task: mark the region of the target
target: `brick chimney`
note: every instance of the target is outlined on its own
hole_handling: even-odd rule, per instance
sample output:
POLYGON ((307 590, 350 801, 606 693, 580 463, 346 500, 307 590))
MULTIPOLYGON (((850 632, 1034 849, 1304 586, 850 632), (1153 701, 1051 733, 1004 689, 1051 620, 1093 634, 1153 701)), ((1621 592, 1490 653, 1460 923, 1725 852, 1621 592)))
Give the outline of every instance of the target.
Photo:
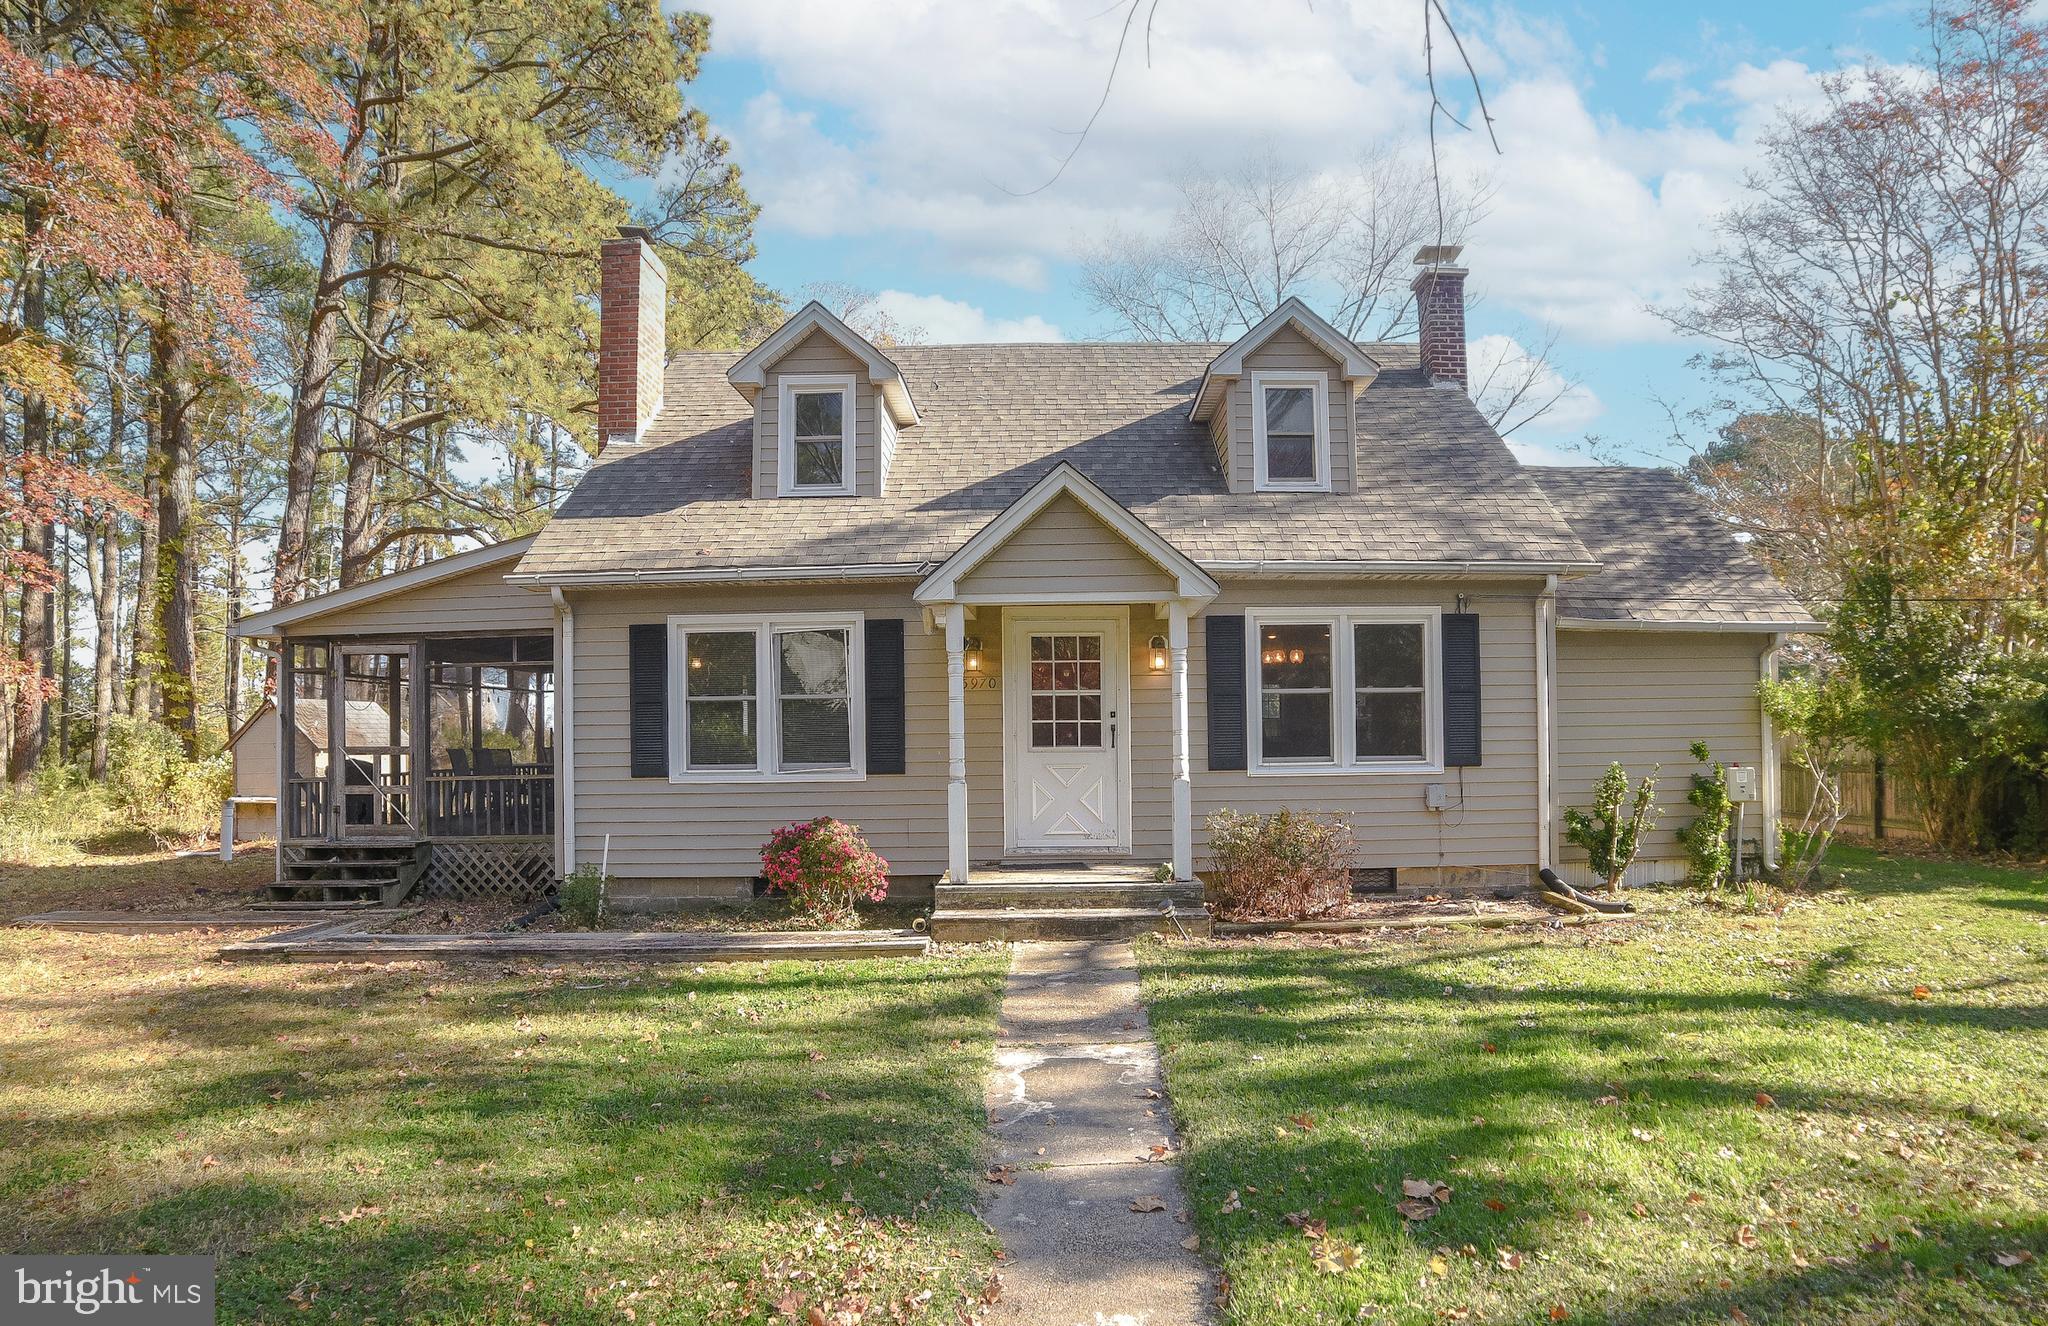
POLYGON ((1420 248, 1414 261, 1421 269, 1411 284, 1417 307, 1421 365, 1434 383, 1454 384, 1461 388, 1468 386, 1464 285, 1469 269, 1456 265, 1463 248, 1457 245, 1427 245, 1420 248))
POLYGON ((665 363, 666 269, 641 227, 620 227, 620 238, 606 242, 601 248, 601 298, 598 367, 598 447, 613 443, 636 441, 661 404, 665 363))

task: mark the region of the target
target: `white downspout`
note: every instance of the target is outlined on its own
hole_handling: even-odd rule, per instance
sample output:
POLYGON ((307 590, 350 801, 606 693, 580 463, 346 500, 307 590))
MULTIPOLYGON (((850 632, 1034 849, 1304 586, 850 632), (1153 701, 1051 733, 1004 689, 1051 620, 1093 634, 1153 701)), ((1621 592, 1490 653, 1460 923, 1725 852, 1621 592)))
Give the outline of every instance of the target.
POLYGON ((558 851, 561 873, 565 876, 576 869, 576 837, 574 783, 574 687, 573 683, 574 629, 573 608, 558 585, 549 591, 558 615, 557 735, 558 821, 558 851))
POLYGON ((964 607, 955 601, 944 606, 945 642, 947 661, 948 771, 948 882, 958 885, 969 883, 969 831, 964 690, 964 607))
MULTIPOLYGON (((1780 813, 1780 774, 1773 721, 1759 699, 1761 728, 1758 793, 1762 803, 1762 859, 1766 868, 1775 869, 1778 863, 1778 825, 1780 813)), ((1778 652, 1785 636, 1775 633, 1759 661, 1759 683, 1774 681, 1777 676, 1778 652)))
POLYGON ((1537 826, 1539 841, 1538 863, 1540 868, 1552 868, 1555 864, 1553 761, 1553 741, 1556 653, 1556 624, 1555 601, 1559 578, 1555 574, 1546 576, 1544 591, 1537 597, 1535 618, 1537 750, 1537 826))
POLYGON ((1169 604, 1169 637, 1172 722, 1172 820, 1171 831, 1172 869, 1176 880, 1193 880, 1192 817, 1188 658, 1189 636, 1188 607, 1186 601, 1178 598, 1169 604))

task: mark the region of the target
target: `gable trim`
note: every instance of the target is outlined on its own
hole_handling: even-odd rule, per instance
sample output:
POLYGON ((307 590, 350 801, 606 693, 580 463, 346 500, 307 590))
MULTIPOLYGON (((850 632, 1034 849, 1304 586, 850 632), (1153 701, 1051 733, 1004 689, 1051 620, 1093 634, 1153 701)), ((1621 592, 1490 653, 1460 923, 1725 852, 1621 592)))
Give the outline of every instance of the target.
MULTIPOLYGON (((1165 572, 1175 584, 1177 598, 1210 601, 1221 591, 1217 583, 1195 562, 1066 461, 1062 462, 976 533, 926 577, 912 593, 917 604, 981 601, 959 593, 959 581, 1002 547, 1029 522, 1062 495, 1070 497, 1165 572)), ((1032 601, 1074 602, 1071 591, 1049 590, 1032 601)), ((1129 594, 1117 594, 1101 601, 1129 601, 1129 594)))
POLYGON ((1284 327, 1291 325, 1339 365, 1338 376, 1348 382, 1369 381, 1380 373, 1380 364, 1297 297, 1291 297, 1230 345, 1209 364, 1189 408, 1189 418, 1197 423, 1210 419, 1222 394, 1212 388, 1245 375, 1244 359, 1284 327))
POLYGON ((246 639, 272 636, 299 622, 357 607, 522 557, 537 536, 528 537, 456 553, 421 566, 377 578, 349 588, 310 597, 288 605, 240 617, 230 624, 231 637, 246 639))
POLYGON ((814 299, 726 370, 727 381, 751 398, 766 386, 768 369, 812 331, 820 332, 862 361, 872 382, 898 426, 915 426, 920 417, 900 368, 881 351, 814 299))

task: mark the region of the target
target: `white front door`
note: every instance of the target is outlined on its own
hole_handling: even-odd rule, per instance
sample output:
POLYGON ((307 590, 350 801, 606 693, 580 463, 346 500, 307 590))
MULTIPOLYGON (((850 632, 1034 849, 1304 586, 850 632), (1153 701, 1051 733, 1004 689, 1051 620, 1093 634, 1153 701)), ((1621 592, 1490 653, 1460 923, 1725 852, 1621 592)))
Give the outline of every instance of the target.
POLYGON ((1005 638, 1009 849, 1017 852, 1114 851, 1126 848, 1123 766, 1126 718, 1124 629, 1118 617, 1032 618, 1014 614, 1005 638))

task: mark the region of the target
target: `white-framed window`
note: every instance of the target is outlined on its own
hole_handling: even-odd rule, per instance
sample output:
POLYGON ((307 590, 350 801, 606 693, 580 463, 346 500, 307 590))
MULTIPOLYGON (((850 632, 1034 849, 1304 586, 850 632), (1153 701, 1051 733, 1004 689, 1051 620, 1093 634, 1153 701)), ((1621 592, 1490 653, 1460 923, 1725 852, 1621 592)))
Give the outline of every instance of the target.
POLYGON ((1292 609, 1247 614, 1253 644, 1247 660, 1249 745, 1254 773, 1353 772, 1432 772, 1442 769, 1439 608, 1380 608, 1292 609))
POLYGON ((671 781, 714 782, 778 779, 861 779, 865 774, 863 623, 861 617, 838 614, 671 617, 671 781))
POLYGON ((1293 371, 1255 371, 1251 376, 1255 488, 1259 491, 1328 491, 1330 487, 1330 443, 1327 375, 1319 372, 1293 371))
POLYGON ((840 375, 785 375, 779 379, 778 432, 778 496, 849 495, 854 494, 855 436, 855 391, 853 377, 840 375))

